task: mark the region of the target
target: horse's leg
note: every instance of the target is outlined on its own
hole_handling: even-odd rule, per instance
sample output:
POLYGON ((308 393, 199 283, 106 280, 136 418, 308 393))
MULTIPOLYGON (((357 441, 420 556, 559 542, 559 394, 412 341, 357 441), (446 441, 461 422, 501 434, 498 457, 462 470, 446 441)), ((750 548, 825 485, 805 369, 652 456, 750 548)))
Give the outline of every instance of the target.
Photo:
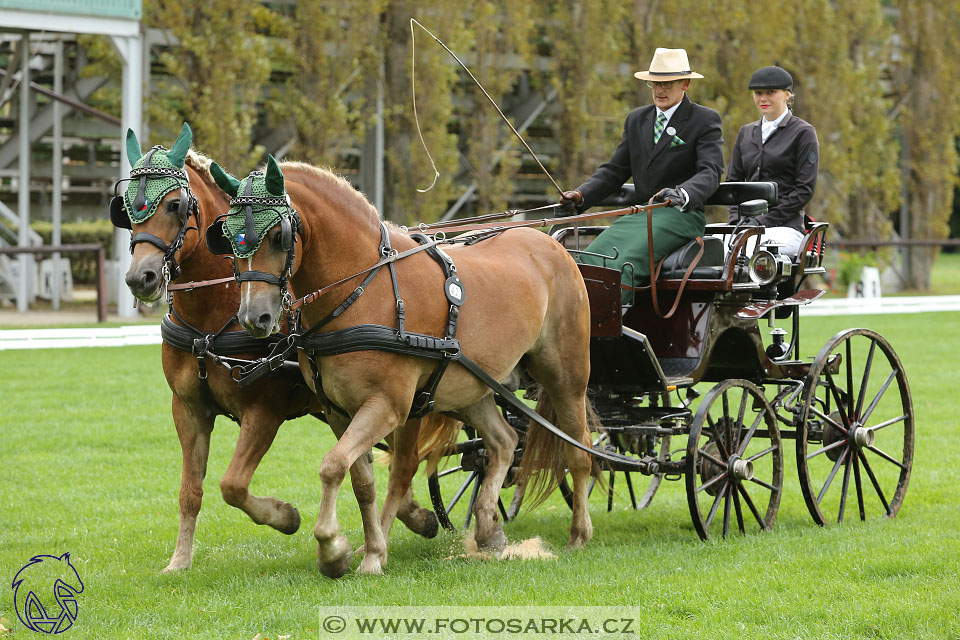
MULTIPOLYGON (((358 410, 335 446, 323 458, 319 473, 322 485, 321 507, 313 533, 318 543, 318 567, 323 574, 332 578, 340 577, 348 570, 352 552, 349 542, 340 532, 341 528, 336 515, 336 498, 347 471, 361 456, 365 456, 377 442, 394 429, 402 418, 380 401, 368 401, 358 410)), ((376 491, 371 470, 368 482, 353 480, 354 490, 361 507, 365 537, 364 558, 360 570, 369 573, 380 573, 386 557, 386 546, 379 520, 376 516, 376 491), (364 513, 366 504, 372 505, 364 513)), ((339 421, 331 415, 332 423, 339 421)))
POLYGON ((248 489, 253 475, 261 460, 272 444, 279 428, 283 421, 284 417, 264 407, 249 407, 243 414, 240 431, 234 454, 220 484, 222 495, 227 503, 244 511, 257 524, 267 524, 285 534, 294 534, 300 526, 300 515, 297 509, 288 502, 272 497, 260 497, 250 494, 248 489))
MULTIPOLYGON (((411 482, 419 465, 417 454, 417 441, 421 425, 421 419, 411 419, 392 433, 392 453, 387 494, 381 512, 381 526, 385 539, 389 539, 389 532, 401 506, 406 506, 409 512, 411 506, 419 506, 413 502, 411 482)), ((436 526, 436 516, 434 515, 434 526, 436 526)))
POLYGON ((203 490, 202 483, 205 476, 209 451, 210 435, 213 429, 214 415, 207 416, 203 408, 189 407, 174 392, 172 403, 172 413, 182 451, 182 473, 179 497, 179 530, 175 549, 167 567, 163 569, 164 573, 188 568, 192 565, 193 545, 197 519, 201 506, 203 490))
MULTIPOLYGON (((556 426, 571 437, 590 448, 591 442, 586 413, 586 383, 589 369, 576 366, 578 359, 574 357, 564 363, 559 357, 545 356, 542 352, 529 360, 529 372, 541 385, 550 398, 555 412, 556 426)), ((578 548, 584 546, 592 536, 593 527, 588 509, 588 488, 592 466, 591 455, 571 445, 565 443, 564 450, 567 466, 573 479, 573 513, 568 548, 578 548)))
POLYGON ((474 506, 476 525, 474 537, 478 548, 500 552, 506 547, 506 539, 499 516, 498 503, 500 491, 507 473, 513 460, 518 438, 516 433, 503 418, 494 401, 493 395, 489 394, 474 404, 458 410, 464 421, 477 429, 489 454, 489 464, 474 506))

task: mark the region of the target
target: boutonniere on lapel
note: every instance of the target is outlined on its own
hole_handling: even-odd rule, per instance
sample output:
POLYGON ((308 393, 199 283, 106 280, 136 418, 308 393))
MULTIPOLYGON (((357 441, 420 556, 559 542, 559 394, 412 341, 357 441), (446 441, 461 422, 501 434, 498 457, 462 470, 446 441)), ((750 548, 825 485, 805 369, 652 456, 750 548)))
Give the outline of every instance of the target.
POLYGON ((680 137, 676 135, 676 129, 673 127, 668 127, 665 131, 666 135, 673 136, 673 138, 670 144, 671 147, 674 147, 686 144, 680 137))

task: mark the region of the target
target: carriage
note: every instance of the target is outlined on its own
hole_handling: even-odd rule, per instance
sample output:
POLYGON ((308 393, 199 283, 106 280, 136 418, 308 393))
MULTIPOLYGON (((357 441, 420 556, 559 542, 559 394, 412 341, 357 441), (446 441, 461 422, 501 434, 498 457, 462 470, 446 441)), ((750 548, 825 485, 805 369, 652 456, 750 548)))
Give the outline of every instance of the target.
MULTIPOLYGON (((807 287, 812 276, 822 274, 827 224, 809 221, 799 254, 792 258, 779 254, 776 245, 756 245, 764 230, 749 223, 777 199, 776 183, 723 183, 707 204, 737 207, 740 217, 736 224, 709 224, 701 247, 694 241, 665 257, 653 286, 638 287, 631 304, 621 305, 621 270, 579 264, 589 297, 591 320, 589 395, 603 428, 594 432, 594 451, 609 455, 599 460, 603 481, 590 487, 605 495, 607 509, 612 510, 615 496, 636 510, 648 506, 663 480, 683 480, 693 526, 701 539, 772 528, 784 487, 784 440, 794 440, 799 483, 809 512, 817 524, 843 520, 848 510, 856 509, 861 520, 874 515, 895 516, 902 504, 912 468, 914 416, 908 380, 898 356, 885 338, 866 328, 847 329, 834 335, 812 359, 801 358, 799 318, 802 308, 824 293, 807 287), (764 341, 761 322, 767 323, 771 336, 764 341), (659 312, 673 304, 674 314, 659 312), (779 321, 789 326, 789 332, 776 326, 779 321)), ((472 506, 485 471, 485 448, 468 426, 450 464, 428 478, 431 498, 441 524, 448 529, 470 523, 472 506)), ((550 234, 576 257, 603 228, 565 225, 550 234)), ((505 521, 516 517, 523 502, 524 486, 512 487, 509 473, 499 509, 505 521)), ((515 459, 520 460, 528 421, 511 404, 499 400, 506 419, 522 434, 515 459)), ((619 196, 603 204, 621 206, 632 204, 632 185, 626 185, 619 196)), ((566 482, 559 487, 569 505, 572 499, 566 482)))

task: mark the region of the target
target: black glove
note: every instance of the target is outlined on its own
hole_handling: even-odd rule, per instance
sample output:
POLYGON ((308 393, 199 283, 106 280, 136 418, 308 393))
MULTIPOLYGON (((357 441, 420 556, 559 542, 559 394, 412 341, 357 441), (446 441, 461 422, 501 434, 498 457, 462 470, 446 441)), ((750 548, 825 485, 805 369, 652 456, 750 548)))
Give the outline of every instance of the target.
POLYGON ((576 213, 576 208, 583 203, 583 198, 581 192, 577 190, 563 192, 561 196, 559 210, 562 215, 572 215, 576 213))
POLYGON ((684 202, 684 198, 682 192, 677 188, 663 188, 651 199, 656 202, 664 202, 673 207, 679 208, 683 206, 684 202))

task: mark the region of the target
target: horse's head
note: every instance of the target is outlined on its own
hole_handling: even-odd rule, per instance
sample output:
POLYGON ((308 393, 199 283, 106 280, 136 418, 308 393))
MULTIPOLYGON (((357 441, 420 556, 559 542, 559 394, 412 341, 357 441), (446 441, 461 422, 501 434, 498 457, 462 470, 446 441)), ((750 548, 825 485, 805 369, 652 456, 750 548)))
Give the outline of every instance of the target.
POLYGON ((283 313, 291 301, 287 282, 297 266, 296 245, 302 230, 299 216, 292 206, 285 189, 283 176, 276 161, 270 155, 265 172, 252 171, 247 178, 239 180, 228 174, 214 162, 211 166, 211 174, 219 187, 231 197, 230 210, 211 225, 206 232, 207 247, 215 254, 233 254, 235 276, 240 287, 240 304, 237 318, 253 337, 265 337, 278 331, 283 313))
POLYGON ((153 303, 163 296, 167 283, 179 276, 179 267, 176 258, 188 229, 199 229, 197 200, 190 188, 188 175, 184 167, 185 157, 192 141, 192 132, 188 124, 184 122, 178 139, 170 150, 157 145, 143 155, 133 129, 128 130, 126 144, 128 158, 132 167, 129 182, 124 193, 113 198, 110 205, 110 217, 115 226, 131 230, 130 250, 133 258, 125 279, 133 295, 144 302, 153 303), (196 226, 190 227, 191 216, 196 226))

